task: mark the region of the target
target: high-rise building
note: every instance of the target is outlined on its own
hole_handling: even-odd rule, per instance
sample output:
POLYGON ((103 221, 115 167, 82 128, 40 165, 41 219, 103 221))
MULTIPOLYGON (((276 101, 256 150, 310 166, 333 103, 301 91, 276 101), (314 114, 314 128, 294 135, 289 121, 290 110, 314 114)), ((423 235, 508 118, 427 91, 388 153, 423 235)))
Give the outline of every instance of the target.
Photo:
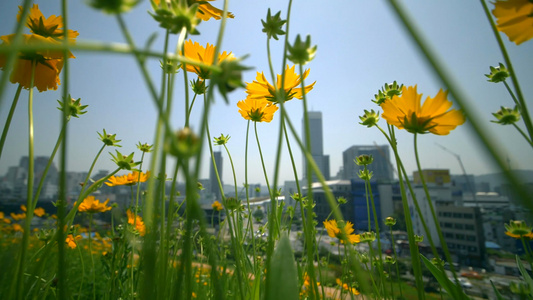
POLYGON ((386 182, 391 182, 393 179, 393 170, 391 165, 388 145, 370 145, 366 146, 362 145, 355 145, 350 147, 343 152, 343 166, 342 179, 347 180, 361 180, 359 177, 359 170, 363 170, 363 167, 356 164, 353 159, 361 155, 372 155, 373 159, 373 163, 367 168, 374 173, 371 180, 375 181, 386 182))
MULTIPOLYGON (((311 154, 319 169, 326 180, 330 180, 330 172, 329 155, 324 155, 323 150, 323 137, 322 116, 322 112, 312 111, 308 112, 309 122, 310 138, 311 154)), ((303 177, 306 178, 308 164, 304 156, 303 161, 303 177)), ((302 120, 302 135, 305 144, 305 120, 302 120)), ((317 181, 317 177, 313 174, 313 181, 317 181)))
POLYGON ((213 152, 215 164, 210 164, 210 174, 209 178, 210 188, 209 186, 210 191, 213 195, 215 200, 219 200, 222 199, 221 194, 220 188, 218 182, 215 170, 215 165, 220 178, 222 184, 223 184, 222 177, 223 172, 222 171, 223 164, 222 163, 222 152, 218 151, 214 152, 213 152))

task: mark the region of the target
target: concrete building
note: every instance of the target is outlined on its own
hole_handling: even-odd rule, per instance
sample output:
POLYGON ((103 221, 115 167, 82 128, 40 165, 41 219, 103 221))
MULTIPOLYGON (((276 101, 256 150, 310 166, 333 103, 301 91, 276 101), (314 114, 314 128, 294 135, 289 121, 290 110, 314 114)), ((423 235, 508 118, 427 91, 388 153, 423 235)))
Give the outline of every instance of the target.
MULTIPOLYGON (((308 111, 309 121, 311 154, 318 168, 326 180, 330 180, 330 166, 329 155, 324 155, 323 146, 323 137, 322 112, 313 111, 309 112, 308 111)), ((306 178, 308 165, 307 160, 303 156, 303 178, 306 178)), ((302 134, 304 143, 305 145, 305 120, 302 120, 302 134)), ((313 174, 313 182, 318 181, 316 176, 313 174)))
POLYGON ((216 200, 220 200, 222 199, 219 185, 215 170, 215 165, 221 181, 223 185, 222 177, 223 179, 222 173, 223 175, 223 163, 222 152, 218 151, 214 151, 216 152, 213 152, 215 164, 214 165, 211 161, 210 165, 209 186, 209 191, 214 195, 214 199, 216 200))
POLYGON ((438 216, 441 229, 446 243, 454 261, 468 266, 485 267, 486 255, 484 231, 480 207, 467 207, 451 205, 449 206, 437 206, 438 216))

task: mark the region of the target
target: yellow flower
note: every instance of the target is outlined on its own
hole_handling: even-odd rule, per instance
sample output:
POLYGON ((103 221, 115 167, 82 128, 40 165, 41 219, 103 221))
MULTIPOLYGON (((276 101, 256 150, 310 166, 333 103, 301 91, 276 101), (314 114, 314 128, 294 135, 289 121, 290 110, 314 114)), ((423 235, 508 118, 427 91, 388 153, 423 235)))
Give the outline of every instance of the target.
POLYGON ((13 213, 10 213, 10 215, 12 218, 12 219, 16 221, 21 220, 26 218, 26 214, 25 213, 17 214, 13 213))
POLYGON ((337 285, 341 286, 343 289, 353 294, 354 295, 358 295, 361 293, 358 290, 352 287, 348 286, 348 284, 344 283, 338 278, 336 278, 336 281, 337 285))
MULTIPOLYGON (((223 14, 223 10, 217 8, 206 2, 207 1, 215 1, 213 0, 194 0, 193 3, 200 3, 196 15, 197 18, 199 18, 204 21, 208 21, 211 17, 217 20, 220 20, 223 14)), ((230 12, 228 12, 227 15, 228 18, 234 18, 234 15, 230 12)))
POLYGON ((94 196, 88 196, 88 197, 84 199, 82 203, 79 205, 78 210, 80 212, 94 213, 103 212, 111 210, 111 207, 107 206, 109 199, 107 199, 104 203, 100 203, 100 200, 96 200, 94 196))
POLYGON ((417 93, 417 85, 403 88, 401 96, 393 96, 393 98, 382 103, 381 107, 383 110, 381 117, 387 120, 388 123, 401 129, 405 129, 412 133, 425 133, 429 132, 439 135, 446 135, 457 126, 465 123, 465 118, 461 112, 455 109, 447 110, 452 106, 452 102, 446 99, 447 92, 440 90, 434 98, 427 97, 422 106, 421 101, 422 94, 417 93))
POLYGON ((496 18, 497 25, 496 26, 498 30, 505 33, 511 41, 518 45, 532 38, 533 38, 533 2, 526 0, 498 0, 494 3, 495 7, 492 13, 496 18))
MULTIPOLYGON (((205 1, 215 1, 213 0, 188 0, 190 5, 197 3, 199 3, 197 12, 196 13, 196 17, 204 21, 208 21, 211 17, 217 20, 221 19, 224 11, 217 8, 205 1)), ((227 15, 228 18, 234 18, 234 15, 230 12, 228 12, 227 15)), ((154 2, 159 8, 160 4, 160 0, 154 0, 154 2)))
POLYGON ((142 221, 142 217, 138 215, 136 216, 128 209, 127 211, 128 223, 134 226, 136 231, 141 235, 139 236, 144 236, 146 232, 146 230, 144 222, 142 221))
POLYGON ((112 176, 107 180, 110 182, 106 182, 104 183, 109 186, 113 186, 128 185, 129 186, 137 184, 138 182, 142 183, 147 181, 150 175, 150 171, 147 171, 146 173, 134 171, 130 173, 122 176, 112 176))
POLYGON ((245 100, 241 100, 236 104, 239 108, 239 112, 243 118, 256 122, 271 122, 273 118, 274 113, 278 110, 278 107, 270 102, 264 99, 254 99, 249 96, 245 100))
MULTIPOLYGON (((56 39, 63 39, 64 35, 63 24, 63 20, 61 16, 57 16, 53 15, 47 18, 44 17, 37 4, 34 4, 30 10, 29 15, 26 22, 26 26, 30 29, 33 34, 39 35, 45 37, 50 37, 56 39)), ((73 42, 76 37, 78 36, 78 32, 72 30, 68 30, 68 39, 73 42)), ((16 19, 20 22, 21 17, 23 8, 19 5, 19 12, 16 19)))
POLYGON ((81 235, 77 235, 75 238, 72 234, 69 234, 66 239, 65 241, 67 244, 71 249, 75 249, 77 246, 77 241, 81 239, 82 238, 81 235))
POLYGON ((12 226, 13 231, 23 232, 24 231, 21 225, 16 223, 15 222, 12 226))
MULTIPOLYGON (((184 56, 194 61, 207 65, 212 65, 215 57, 215 46, 207 43, 205 48, 197 42, 193 42, 190 40, 185 42, 184 47, 184 56)), ((205 79, 209 79, 211 71, 207 68, 203 67, 195 66, 191 64, 186 64, 186 71, 193 72, 197 74, 200 78, 205 79)), ((234 60, 235 58, 231 52, 227 53, 225 50, 222 54, 217 53, 217 64, 224 60, 234 60)))
POLYGON ((223 206, 222 205, 219 201, 216 201, 212 203, 212 207, 214 210, 219 211, 223 210, 223 206))
POLYGON ((34 214, 39 217, 41 217, 45 215, 45 211, 44 208, 40 207, 38 209, 37 207, 34 211, 34 214))
MULTIPOLYGON (((277 76, 276 87, 270 84, 266 78, 263 72, 257 72, 256 80, 251 83, 247 83, 246 90, 248 96, 254 99, 264 99, 276 102, 276 95, 282 87, 282 76, 278 74, 277 76)), ((303 98, 303 93, 301 88, 299 88, 302 80, 301 76, 296 74, 295 70, 295 66, 290 67, 287 64, 284 81, 284 90, 285 102, 294 98, 301 99, 303 98)), ((305 87, 305 93, 307 93, 314 88, 313 87, 316 81, 305 87)), ((308 69, 303 72, 303 79, 307 78, 310 70, 308 69)))
POLYGON ((338 238, 342 244, 347 240, 352 244, 360 242, 360 235, 352 234, 354 231, 352 222, 346 221, 344 225, 344 232, 342 232, 342 223, 338 224, 336 220, 327 220, 323 222, 329 236, 333 238, 338 238))
MULTIPOLYGON (((33 67, 35 72, 34 79, 34 86, 41 92, 51 89, 56 90, 60 83, 59 74, 61 71, 64 63, 62 51, 56 51, 40 50, 40 51, 20 53, 10 77, 10 82, 21 84, 24 88, 29 89, 31 81, 32 71, 33 67)), ((48 38, 33 34, 31 36, 24 33, 22 43, 30 45, 56 44, 59 43, 52 38, 48 38)), ((12 43, 15 34, 0 37, 3 42, 2 45, 12 43)), ((6 54, 0 54, 0 69, 4 69, 6 62, 6 54)), ((68 58, 75 58, 71 53, 68 58)))

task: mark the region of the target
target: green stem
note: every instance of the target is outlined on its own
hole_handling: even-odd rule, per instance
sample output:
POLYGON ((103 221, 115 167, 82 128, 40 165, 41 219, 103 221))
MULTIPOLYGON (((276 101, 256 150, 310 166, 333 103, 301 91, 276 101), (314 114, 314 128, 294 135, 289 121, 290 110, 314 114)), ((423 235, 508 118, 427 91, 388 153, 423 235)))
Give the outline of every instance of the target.
POLYGON ((53 161, 57 152, 58 151, 62 141, 64 139, 66 127, 63 127, 58 137, 58 139, 46 166, 41 176, 40 181, 37 188, 35 193, 32 207, 30 207, 27 209, 34 210, 36 206, 42 189, 49 169, 53 163, 53 161))
POLYGON ((250 120, 248 120, 247 125, 246 135, 245 142, 245 191, 246 199, 248 214, 248 226, 252 242, 253 260, 254 275, 259 277, 260 271, 257 267, 257 261, 256 244, 254 230, 253 226, 252 213, 250 205, 249 196, 248 170, 248 154, 249 136, 250 120))
POLYGON ((426 198, 434 223, 435 228, 437 232, 440 244, 442 248, 447 261, 450 263, 450 269, 455 279, 457 280, 457 275, 454 269, 449 251, 447 244, 444 239, 436 213, 434 207, 421 167, 418 150, 418 146, 417 139, 418 135, 416 132, 414 135, 414 148, 417 168, 419 175, 424 191, 426 198))
POLYGON ((401 284, 401 278, 398 265, 399 263, 397 255, 395 248, 394 236, 393 234, 392 225, 390 228, 391 241, 391 245, 394 256, 396 271, 398 286, 399 286, 400 296, 403 300, 404 297, 403 296, 401 284))
POLYGON ((26 204, 27 211, 27 215, 24 221, 22 247, 20 257, 19 266, 16 274, 17 290, 17 299, 22 299, 22 297, 24 283, 23 275, 25 270, 25 266, 26 254, 29 242, 30 228, 31 222, 33 215, 33 210, 31 210, 33 198, 34 172, 34 136, 33 103, 33 95, 35 75, 36 62, 34 59, 31 64, 31 73, 30 86, 28 100, 28 168, 26 204))
POLYGON ((2 155, 4 145, 6 140, 12 118, 14 114, 15 109, 17 105, 20 94, 22 89, 22 85, 19 84, 9 112, 2 133, 0 140, 0 160, 2 155))
POLYGON ((93 281, 92 285, 93 293, 93 300, 96 299, 96 282, 97 284, 96 277, 96 272, 94 262, 94 258, 92 248, 92 231, 93 215, 91 212, 89 215, 89 226, 88 230, 89 244, 89 253, 91 260, 92 270, 92 277, 93 281))
POLYGON ((527 136, 523 130, 514 123, 512 124, 517 130, 524 138, 530 145, 531 146, 533 147, 533 143, 531 139, 527 136))
POLYGON ((518 79, 509 55, 503 42, 501 36, 498 31, 488 8, 484 0, 480 0, 484 11, 490 24, 495 37, 498 43, 500 49, 504 58, 506 66, 508 70, 516 92, 518 97, 518 103, 520 103, 519 107, 525 124, 530 137, 533 141, 533 124, 527 108, 526 102, 521 90, 518 79))
POLYGON ((506 81, 503 81, 504 84, 508 92, 512 98, 516 106, 518 106, 518 107, 520 111, 522 110, 520 104, 518 100, 511 89, 506 81))
MULTIPOLYGON (((378 246, 378 268, 379 276, 381 283, 383 287, 384 295, 385 298, 388 298, 387 291, 385 287, 384 278, 383 273, 384 275, 382 256, 382 249, 380 236, 379 221, 377 215, 375 204, 371 187, 370 180, 365 180, 365 186, 370 197, 373 214, 378 246)), ((368 172, 366 164, 363 171, 368 172)), ((370 223, 370 218, 369 221, 370 223)))
POLYGON ((398 171, 398 177, 401 195, 403 211, 406 223, 406 227, 408 235, 409 246, 412 259, 412 264, 418 295, 418 299, 425 299, 424 284, 422 277, 422 272, 420 260, 418 259, 418 245, 415 240, 412 221, 406 192, 404 182, 403 175, 401 171, 401 160, 397 148, 395 134, 393 128, 389 127, 390 133, 390 137, 378 126, 376 126, 383 134, 387 139, 393 150, 394 155, 398 171))

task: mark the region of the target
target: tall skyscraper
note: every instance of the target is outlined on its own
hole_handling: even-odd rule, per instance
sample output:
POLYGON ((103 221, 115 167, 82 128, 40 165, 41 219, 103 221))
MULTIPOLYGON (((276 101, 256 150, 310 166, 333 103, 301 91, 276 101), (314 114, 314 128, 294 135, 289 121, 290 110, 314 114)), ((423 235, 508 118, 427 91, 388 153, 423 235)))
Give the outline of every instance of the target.
MULTIPOLYGON (((210 174, 209 179, 210 187, 210 191, 214 196, 214 200, 218 200, 222 199, 221 194, 220 188, 218 182, 214 166, 211 162, 210 167, 210 174)), ((213 152, 216 168, 220 177, 221 182, 223 183, 222 178, 222 173, 223 175, 222 168, 223 167, 222 160, 222 152, 218 151, 214 152, 213 152)))
POLYGON ((355 145, 350 147, 343 152, 343 166, 342 179, 350 180, 352 179, 361 180, 358 175, 359 171, 364 168, 355 164, 354 160, 358 155, 373 155, 373 163, 367 167, 373 174, 372 180, 374 181, 389 182, 393 180, 393 170, 390 162, 389 147, 388 145, 371 145, 367 146, 355 145))
MULTIPOLYGON (((318 167, 321 172, 326 180, 330 180, 330 172, 329 155, 324 155, 323 150, 323 137, 322 116, 322 112, 313 111, 309 112, 308 111, 309 121, 310 136, 311 152, 312 156, 318 167)), ((303 177, 306 178, 307 170, 307 160, 303 156, 303 170, 304 172, 303 177)), ((305 144, 305 120, 302 120, 302 135, 305 144)), ((313 174, 313 181, 317 181, 317 177, 313 174)))

